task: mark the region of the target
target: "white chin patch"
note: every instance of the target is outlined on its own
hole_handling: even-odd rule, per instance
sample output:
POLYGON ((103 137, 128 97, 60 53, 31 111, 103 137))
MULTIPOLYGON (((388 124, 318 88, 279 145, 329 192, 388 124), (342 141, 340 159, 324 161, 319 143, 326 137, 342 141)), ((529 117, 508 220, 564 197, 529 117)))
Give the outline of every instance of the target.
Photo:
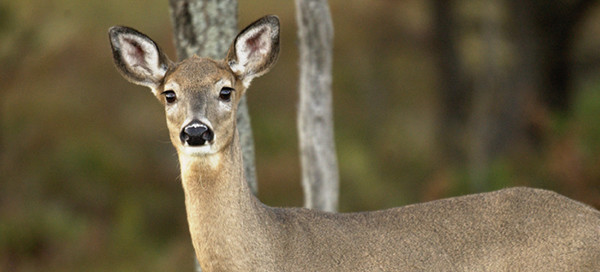
POLYGON ((213 145, 207 144, 200 146, 187 146, 187 145, 182 148, 182 150, 186 155, 191 156, 202 156, 207 155, 214 154, 214 152, 211 147, 213 145))
POLYGON ((206 164, 212 168, 217 169, 221 163, 221 154, 217 152, 212 149, 212 145, 202 145, 204 146, 196 147, 184 146, 182 150, 184 156, 179 158, 181 159, 184 158, 181 165, 188 165, 190 163, 194 163, 200 161, 204 161, 204 164, 206 164))

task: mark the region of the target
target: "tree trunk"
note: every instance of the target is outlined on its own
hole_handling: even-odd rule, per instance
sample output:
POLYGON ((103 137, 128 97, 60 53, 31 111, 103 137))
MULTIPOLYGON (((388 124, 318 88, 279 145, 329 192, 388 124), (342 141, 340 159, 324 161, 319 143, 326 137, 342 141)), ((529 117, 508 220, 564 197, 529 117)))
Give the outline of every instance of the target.
MULTIPOLYGON (((237 34, 237 11, 238 5, 237 0, 169 0, 171 16, 174 27, 174 35, 178 58, 182 60, 195 54, 199 56, 220 59, 224 58, 230 45, 237 34)), ((258 190, 256 179, 254 147, 253 138, 245 95, 240 101, 237 118, 237 123, 243 156, 245 175, 252 190, 255 194, 258 190)))
MULTIPOLYGON (((169 0, 171 18, 174 28, 174 36, 178 58, 182 60, 195 54, 199 56, 220 59, 225 57, 230 46, 237 34, 237 13, 238 5, 237 0, 169 0)), ((243 156, 244 172, 250 187, 256 195, 258 187, 256 179, 254 147, 249 115, 245 95, 240 101, 237 116, 237 124, 243 156)), ((202 270, 196 260, 196 271, 202 270)))
POLYGON ((298 25, 298 31, 300 58, 299 100, 298 123, 299 140, 302 171, 302 181, 305 199, 305 207, 315 209, 330 211, 337 211, 338 199, 339 177, 333 132, 331 77, 333 33, 333 27, 328 2, 324 0, 296 0, 296 17, 298 25))
POLYGON ((482 55, 482 63, 474 83, 473 104, 469 131, 471 136, 468 157, 468 163, 470 187, 473 192, 489 191, 489 170, 494 159, 505 150, 521 131, 520 126, 523 121, 521 112, 523 108, 521 104, 523 94, 515 91, 510 86, 507 65, 502 63, 501 46, 503 36, 502 27, 502 21, 500 17, 501 1, 495 0, 485 0, 482 10, 481 37, 483 46, 482 55))
POLYGON ((438 140, 441 150, 441 161, 445 164, 462 164, 466 159, 465 142, 467 121, 470 105, 470 99, 472 91, 466 81, 464 69, 464 65, 458 53, 457 40, 458 35, 455 11, 456 1, 452 0, 433 0, 432 5, 433 9, 434 37, 434 47, 439 69, 439 92, 441 108, 439 113, 438 140))
POLYGON ((489 169, 492 162, 506 153, 525 148, 535 149, 541 142, 540 136, 547 128, 537 122, 540 114, 549 111, 566 111, 570 105, 568 57, 574 29, 593 0, 577 0, 566 3, 562 1, 525 0, 513 0, 509 1, 486 0, 488 11, 482 24, 484 51, 482 74, 476 79, 471 127, 472 143, 469 160, 472 189, 476 191, 489 190, 489 169), (515 48, 512 52, 513 60, 503 64, 501 60, 500 47, 503 37, 501 19, 493 14, 493 7, 497 9, 504 7, 512 20, 512 35, 509 39, 515 48))
POLYGON ((598 1, 595 0, 552 1, 536 0, 513 0, 508 2, 514 17, 514 28, 518 33, 522 31, 521 23, 526 23, 530 34, 535 34, 534 38, 526 37, 518 37, 516 41, 518 46, 529 46, 525 43, 534 43, 538 51, 535 62, 535 68, 539 70, 541 77, 534 90, 541 96, 541 101, 550 111, 565 112, 569 110, 571 100, 570 87, 570 52, 576 28, 590 9, 590 6, 598 1))

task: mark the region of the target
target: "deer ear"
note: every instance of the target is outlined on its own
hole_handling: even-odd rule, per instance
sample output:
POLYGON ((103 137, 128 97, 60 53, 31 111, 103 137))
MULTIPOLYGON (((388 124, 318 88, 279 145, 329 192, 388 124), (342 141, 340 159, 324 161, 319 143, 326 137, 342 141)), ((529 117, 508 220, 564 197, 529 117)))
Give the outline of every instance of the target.
POLYGON ((109 29, 109 36, 113 54, 113 58, 118 71, 128 80, 133 83, 149 87, 153 89, 157 88, 162 82, 169 66, 171 62, 161 51, 155 42, 145 35, 131 28, 120 26, 114 26, 109 29))
POLYGON ((246 88, 248 87, 252 79, 268 72, 275 63, 278 57, 279 51, 279 20, 277 16, 271 15, 262 18, 253 23, 240 32, 229 49, 226 60, 231 69, 242 81, 246 88))

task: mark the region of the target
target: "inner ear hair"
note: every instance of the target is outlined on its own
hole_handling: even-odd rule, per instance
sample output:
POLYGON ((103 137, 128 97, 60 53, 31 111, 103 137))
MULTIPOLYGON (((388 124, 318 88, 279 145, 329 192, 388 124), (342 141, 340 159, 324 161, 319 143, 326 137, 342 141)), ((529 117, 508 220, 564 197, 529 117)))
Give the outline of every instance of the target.
POLYGON ((268 30, 268 26, 263 26, 259 28, 261 29, 254 30, 248 33, 248 37, 244 39, 244 46, 242 47, 244 51, 249 51, 248 58, 252 58, 257 53, 264 55, 268 53, 268 49, 271 47, 269 42, 270 37, 265 37, 264 33, 268 30))
POLYGON ((243 79, 244 85, 248 86, 253 77, 260 76, 268 71, 275 62, 278 56, 279 48, 279 19, 275 16, 265 16, 250 25, 240 32, 236 38, 228 55, 228 63, 234 72, 243 79))
POLYGON ((114 26, 109 31, 113 53, 114 61, 122 75, 130 81, 134 83, 152 88, 157 86, 161 81, 168 69, 169 61, 154 41, 147 36, 130 27, 114 26))

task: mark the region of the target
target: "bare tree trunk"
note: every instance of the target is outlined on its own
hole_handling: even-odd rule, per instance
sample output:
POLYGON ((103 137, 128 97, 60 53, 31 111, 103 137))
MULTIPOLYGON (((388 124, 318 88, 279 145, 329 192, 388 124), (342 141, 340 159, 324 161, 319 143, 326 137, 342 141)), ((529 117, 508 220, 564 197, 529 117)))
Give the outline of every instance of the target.
MULTIPOLYGON (((174 28, 174 35, 178 59, 182 60, 195 54, 204 57, 219 59, 224 58, 230 45, 236 36, 237 32, 237 15, 238 5, 237 0, 169 0, 171 18, 174 28)), ((242 151, 245 175, 252 191, 256 194, 258 189, 256 178, 254 147, 249 115, 245 95, 240 101, 237 116, 237 123, 242 151)), ((196 271, 202 270, 196 260, 196 271)))
POLYGON ((333 132, 331 77, 333 33, 333 25, 327 0, 296 0, 296 16, 298 28, 300 63, 299 100, 298 122, 299 140, 302 171, 302 180, 305 198, 305 207, 315 209, 330 211, 337 211, 338 199, 339 177, 333 132))
MULTIPOLYGON (((541 96, 539 101, 552 111, 565 112, 569 109, 571 100, 570 87, 570 66, 569 53, 572 47, 574 32, 579 24, 585 16, 598 1, 593 0, 551 1, 537 0, 512 0, 507 2, 512 13, 514 25, 513 27, 519 35, 515 41, 518 46, 535 46, 537 51, 531 67, 540 71, 540 81, 530 87, 541 96), (521 24, 526 24, 523 30, 521 24), (530 37, 525 35, 535 35, 530 37)), ((527 52, 518 52, 522 54, 527 52)))
MULTIPOLYGON (((200 56, 218 59, 224 58, 230 45, 237 33, 237 11, 238 5, 237 0, 169 0, 171 16, 174 27, 174 34, 177 53, 180 60, 196 54, 200 56)), ((258 189, 256 179, 254 147, 253 138, 245 95, 240 102, 237 119, 237 123, 243 155, 245 174, 251 189, 256 193, 258 189)))
POLYGON ((458 25, 455 12, 456 1, 452 0, 432 0, 433 13, 435 53, 437 57, 439 69, 439 93, 441 100, 441 109, 439 113, 439 122, 438 141, 440 145, 442 161, 446 164, 462 164, 466 159, 466 147, 465 142, 467 122, 470 105, 470 98, 472 94, 472 90, 466 79, 463 62, 459 56, 457 43, 458 29, 458 25))
MULTIPOLYGON (((482 191, 492 189, 489 178, 491 165, 503 156, 525 148, 536 148, 541 142, 541 135, 545 132, 544 115, 549 111, 565 112, 570 106, 570 86, 569 51, 572 45, 574 31, 596 0, 551 1, 537 0, 496 0, 472 1, 432 0, 437 50, 440 55, 440 70, 442 110, 440 141, 443 157, 458 161, 466 160, 471 190, 482 191), (453 44, 460 23, 453 22, 464 18, 452 16, 452 4, 459 5, 480 5, 481 19, 477 29, 481 34, 482 49, 481 64, 470 72, 463 72, 460 54, 453 44)), ((462 29, 469 25, 464 23, 462 29)))
POLYGON ((521 98, 524 95, 514 91, 508 84, 507 66, 501 63, 500 46, 503 36, 501 27, 502 23, 500 15, 502 7, 500 0, 486 0, 483 4, 482 12, 485 14, 482 19, 481 28, 483 45, 481 74, 476 75, 475 88, 473 95, 473 108, 470 122, 471 144, 469 151, 469 161, 470 185, 472 191, 479 192, 489 190, 489 168, 494 159, 516 138, 515 134, 521 132, 520 125, 523 121, 521 98))

